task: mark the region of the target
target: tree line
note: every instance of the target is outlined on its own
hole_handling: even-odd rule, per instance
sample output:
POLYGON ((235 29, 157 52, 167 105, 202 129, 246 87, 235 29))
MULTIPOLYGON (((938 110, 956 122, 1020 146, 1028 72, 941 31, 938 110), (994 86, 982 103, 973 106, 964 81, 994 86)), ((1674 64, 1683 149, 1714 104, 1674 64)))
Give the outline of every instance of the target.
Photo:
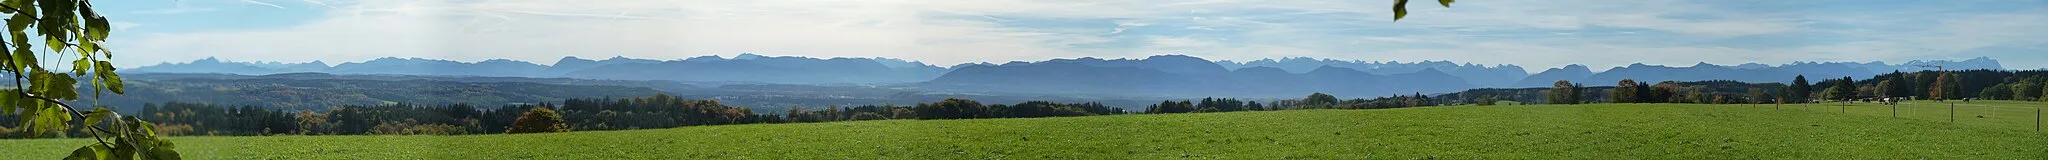
MULTIPOLYGON (((1197 100, 1166 101, 1148 107, 1143 111, 1130 111, 1093 102, 1081 103, 1062 103, 1043 101, 1031 101, 1014 104, 985 104, 973 100, 956 98, 907 106, 887 105, 866 105, 850 107, 824 107, 820 109, 794 108, 779 115, 758 113, 746 107, 727 106, 715 100, 691 100, 668 95, 628 98, 567 99, 558 104, 516 104, 487 109, 465 104, 425 105, 398 103, 379 105, 350 105, 333 107, 326 111, 278 110, 255 106, 228 106, 194 103, 145 104, 138 117, 152 120, 161 134, 174 135, 248 136, 253 135, 447 135, 643 129, 712 125, 782 123, 796 123, 904 119, 963 119, 1063 117, 1130 114, 1199 113, 1304 109, 1368 109, 1434 106, 1439 102, 1421 94, 1371 98, 1340 99, 1332 95, 1315 93, 1301 99, 1285 99, 1266 102, 1228 98, 1205 98, 1197 100)), ((12 129, 0 128, 0 137, 19 138, 21 134, 12 129)), ((43 137, 80 136, 76 133, 53 133, 43 137)))
MULTIPOLYGON (((192 103, 145 104, 138 117, 155 122, 159 133, 174 135, 302 135, 409 134, 441 135, 519 133, 522 127, 531 132, 644 129, 710 125, 821 122, 900 119, 961 119, 1061 117, 1130 114, 1200 113, 1308 109, 1373 109, 1475 104, 1488 105, 1501 101, 1559 104, 1606 103, 1688 103, 1721 104, 1802 103, 1899 98, 1943 100, 1968 99, 2029 100, 2048 101, 2048 71, 1969 70, 1944 72, 1934 71, 1887 73, 1860 80, 1852 77, 1830 78, 1814 80, 1804 76, 1794 76, 1791 84, 1769 83, 1748 83, 1724 80, 1683 82, 1671 81, 1653 83, 1624 79, 1611 86, 1587 87, 1579 82, 1559 81, 1549 88, 1507 89, 1477 89, 1435 96, 1420 94, 1365 98, 1340 99, 1332 95, 1317 93, 1298 99, 1283 99, 1264 102, 1230 98, 1204 98, 1197 100, 1164 101, 1148 106, 1142 111, 1130 111, 1097 103, 1065 103, 1034 101, 1011 104, 984 104, 973 100, 956 98, 907 106, 889 105, 865 105, 849 107, 793 108, 779 115, 758 113, 747 107, 729 106, 714 100, 692 100, 668 95, 628 98, 567 99, 558 104, 516 104, 487 109, 465 104, 429 105, 398 103, 379 105, 344 105, 323 111, 279 110, 253 106, 226 106, 192 103)), ((0 128, 0 136, 20 137, 23 128, 0 128)), ((0 123, 21 123, 12 117, 0 117, 0 123)), ((51 137, 76 136, 61 134, 42 134, 51 137)))
POLYGON ((1875 75, 1868 79, 1857 79, 1853 77, 1827 78, 1815 80, 1802 75, 1793 77, 1791 84, 1771 83, 1748 83, 1724 80, 1694 81, 1689 82, 1669 81, 1653 83, 1624 79, 1612 86, 1586 87, 1582 84, 1568 81, 1559 81, 1549 88, 1509 89, 1477 89, 1444 95, 1458 99, 1457 103, 1489 103, 1500 100, 1556 104, 1609 103, 1692 103, 1713 104, 1812 103, 1821 102, 1872 101, 1884 99, 1934 100, 1969 100, 1974 99, 2048 101, 2048 75, 2048 71, 1965 70, 1961 71, 1937 71, 1897 72, 1875 75))

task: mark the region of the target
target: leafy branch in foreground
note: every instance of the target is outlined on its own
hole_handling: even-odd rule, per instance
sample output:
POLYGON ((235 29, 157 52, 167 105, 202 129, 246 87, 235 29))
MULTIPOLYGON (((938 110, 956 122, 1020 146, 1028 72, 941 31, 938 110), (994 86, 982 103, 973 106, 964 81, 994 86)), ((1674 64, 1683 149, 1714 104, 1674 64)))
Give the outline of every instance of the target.
POLYGON ((8 36, 0 47, 0 66, 0 70, 14 81, 13 88, 0 92, 0 114, 18 114, 22 118, 20 126, 29 130, 31 136, 49 133, 62 133, 72 128, 68 123, 77 122, 84 131, 90 133, 96 141, 73 152, 67 159, 179 159, 173 144, 157 137, 152 124, 131 116, 123 116, 106 108, 95 108, 89 111, 68 103, 77 101, 81 96, 78 92, 79 78, 88 78, 94 99, 101 96, 103 90, 118 94, 123 93, 123 85, 111 62, 112 52, 101 46, 111 30, 109 21, 93 9, 91 3, 85 0, 0 0, 0 14, 7 14, 6 25, 8 36), (57 60, 71 60, 68 74, 57 68, 48 68, 40 60, 47 60, 54 55, 57 60), (32 42, 41 39, 46 50, 40 59, 32 42), (29 36, 32 27, 36 37, 29 36))
MULTIPOLYGON (((1407 13, 1406 5, 1409 0, 1396 0, 1396 2, 1393 6, 1394 16, 1394 20, 1397 21, 1405 17, 1407 13)), ((1438 0, 1441 5, 1447 8, 1450 7, 1450 4, 1455 2, 1455 0, 1438 0)))

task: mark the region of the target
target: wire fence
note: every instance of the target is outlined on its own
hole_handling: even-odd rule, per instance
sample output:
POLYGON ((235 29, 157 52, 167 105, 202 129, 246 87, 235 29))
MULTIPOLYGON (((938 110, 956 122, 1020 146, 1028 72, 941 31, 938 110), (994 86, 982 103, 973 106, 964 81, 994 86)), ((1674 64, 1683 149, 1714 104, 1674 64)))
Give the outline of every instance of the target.
POLYGON ((1888 104, 1868 102, 1839 102, 1792 104, 1772 104, 1768 106, 1761 106, 1751 105, 1755 107, 1769 107, 1776 110, 1789 110, 1877 116, 1944 122, 1963 125, 1987 126, 1992 127, 2031 130, 2037 133, 2043 133, 2043 109, 2048 107, 2048 102, 2006 101, 1909 101, 1892 104, 1888 104))

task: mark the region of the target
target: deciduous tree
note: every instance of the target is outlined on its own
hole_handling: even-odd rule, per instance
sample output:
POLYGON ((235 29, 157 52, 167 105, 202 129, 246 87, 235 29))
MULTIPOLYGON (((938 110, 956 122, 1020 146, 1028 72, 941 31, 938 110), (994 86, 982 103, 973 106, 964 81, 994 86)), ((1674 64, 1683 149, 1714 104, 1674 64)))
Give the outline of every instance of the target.
POLYGON ((102 45, 112 29, 110 21, 94 9, 94 4, 85 0, 8 0, 0 4, 0 13, 8 14, 7 25, 9 35, 0 47, 0 70, 15 81, 14 88, 0 92, 0 114, 18 115, 24 123, 16 127, 34 134, 72 130, 72 123, 77 123, 83 131, 93 135, 95 142, 75 150, 68 159, 179 159, 171 142, 159 139, 154 131, 157 126, 132 116, 124 116, 106 108, 88 109, 67 103, 82 98, 78 92, 79 82, 89 82, 92 98, 99 98, 106 91, 115 94, 124 94, 124 86, 111 61, 113 54, 102 45), (69 71, 43 67, 47 65, 65 65, 69 71), (35 53, 41 49, 48 49, 43 53, 35 53), (49 57, 65 57, 57 60, 49 57), (56 60, 49 63, 40 60, 56 60))
POLYGON ((1549 92, 1548 98, 1550 104, 1580 104, 1582 95, 1580 91, 1579 91, 1582 86, 1565 80, 1559 80, 1553 84, 1553 88, 1549 92))
POLYGON ((527 133, 567 132, 571 130, 563 120, 562 115, 545 106, 532 108, 524 113, 514 121, 512 125, 507 129, 506 133, 510 134, 527 133))
POLYGON ((1954 74, 1946 72, 1939 75, 1935 80, 1934 84, 1931 85, 1929 90, 1930 94, 1930 98, 1937 100, 1944 100, 1960 98, 1959 93, 1960 87, 1954 74))
POLYGON ((1610 93, 1610 100, 1614 103, 1644 103, 1637 101, 1639 94, 1636 89, 1638 83, 1631 79, 1624 79, 1619 81, 1617 85, 1610 93))

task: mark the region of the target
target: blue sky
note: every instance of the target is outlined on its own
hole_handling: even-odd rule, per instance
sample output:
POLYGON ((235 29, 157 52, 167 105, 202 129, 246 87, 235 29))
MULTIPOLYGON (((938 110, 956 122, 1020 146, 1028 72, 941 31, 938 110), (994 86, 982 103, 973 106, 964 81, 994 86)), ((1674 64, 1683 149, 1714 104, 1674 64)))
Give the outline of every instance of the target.
POLYGON ((1798 61, 1885 61, 1894 63, 1923 59, 1997 58, 2009 68, 2048 68, 2048 22, 2048 1, 2034 0, 1724 0, 1702 1, 1672 0, 1466 0, 1444 9, 1431 2, 1414 5, 1408 19, 1391 22, 1390 0, 1049 0, 901 0, 879 1, 810 0, 739 1, 735 0, 622 0, 600 1, 518 0, 102 0, 95 4, 118 25, 110 43, 125 67, 212 57, 244 61, 325 61, 332 64, 384 57, 416 57, 474 61, 502 58, 548 64, 563 56, 677 59, 706 55, 730 56, 745 53, 823 57, 896 57, 945 65, 969 62, 997 62, 1084 57, 1141 57, 1160 54, 1187 54, 1218 60, 1248 60, 1299 56, 1374 61, 1448 60, 1484 64, 1517 64, 1534 71, 1571 64, 1618 66, 1634 63, 1685 65, 1701 62, 1720 64, 1760 63, 1777 64, 1798 61))

